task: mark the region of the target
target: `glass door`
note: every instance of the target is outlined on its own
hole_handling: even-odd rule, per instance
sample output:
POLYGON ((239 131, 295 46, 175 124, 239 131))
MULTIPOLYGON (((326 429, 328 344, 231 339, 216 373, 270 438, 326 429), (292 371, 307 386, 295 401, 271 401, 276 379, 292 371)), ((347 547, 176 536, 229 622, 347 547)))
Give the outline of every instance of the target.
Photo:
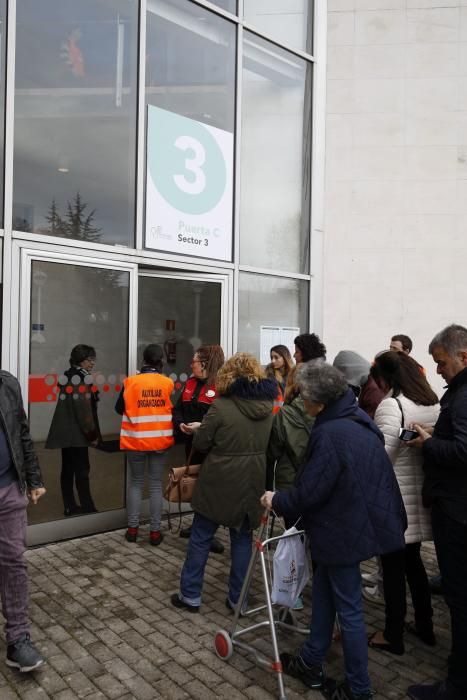
POLYGON ((150 343, 159 343, 164 349, 165 368, 164 372, 172 377, 176 383, 183 383, 190 374, 190 362, 197 347, 206 344, 222 344, 227 354, 226 340, 223 319, 223 297, 225 297, 224 280, 223 276, 201 277, 178 274, 140 272, 138 296, 138 339, 137 356, 138 368, 141 364, 144 347, 150 343))
MULTIPOLYGON (((231 351, 227 329, 229 298, 228 276, 220 275, 199 275, 176 273, 157 273, 144 271, 140 272, 138 290, 138 336, 136 353, 138 366, 141 367, 143 350, 149 343, 158 343, 164 348, 164 373, 172 378, 175 384, 175 392, 172 399, 175 404, 185 382, 191 373, 190 364, 194 353, 199 346, 206 344, 221 344, 227 357, 231 351)), ((176 444, 172 450, 170 465, 182 465, 185 459, 183 444, 176 444)))
POLYGON ((49 525, 37 539, 43 541, 105 529, 112 521, 112 514, 122 513, 125 506, 125 462, 118 446, 120 419, 114 407, 129 365, 129 311, 132 293, 132 273, 137 267, 70 255, 35 253, 29 250, 21 250, 21 317, 19 327, 18 373, 23 389, 26 409, 29 413, 30 428, 43 473, 47 494, 37 505, 28 509, 29 524, 34 526, 49 525), (90 414, 96 419, 102 439, 93 439, 93 446, 87 446, 80 431, 74 432, 73 421, 87 420, 90 414))

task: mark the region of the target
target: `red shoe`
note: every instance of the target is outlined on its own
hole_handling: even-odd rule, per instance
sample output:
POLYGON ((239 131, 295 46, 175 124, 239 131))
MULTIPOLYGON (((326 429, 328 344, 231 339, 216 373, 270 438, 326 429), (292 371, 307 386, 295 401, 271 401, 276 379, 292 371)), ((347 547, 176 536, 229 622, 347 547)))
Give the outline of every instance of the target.
POLYGON ((149 540, 151 545, 156 546, 160 545, 163 540, 164 536, 163 535, 160 531, 150 531, 150 533, 149 540))
POLYGON ((128 528, 125 534, 125 539, 129 542, 136 542, 138 533, 138 527, 128 527, 128 528))

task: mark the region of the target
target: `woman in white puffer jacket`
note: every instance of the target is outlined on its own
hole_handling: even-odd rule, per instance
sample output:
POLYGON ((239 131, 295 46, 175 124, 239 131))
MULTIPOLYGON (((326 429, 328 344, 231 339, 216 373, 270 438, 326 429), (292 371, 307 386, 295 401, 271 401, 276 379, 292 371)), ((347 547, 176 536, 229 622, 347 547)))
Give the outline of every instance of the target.
POLYGON ((414 423, 434 426, 439 412, 438 398, 428 383, 421 367, 407 354, 389 351, 378 355, 371 370, 371 375, 386 395, 376 410, 375 422, 384 435, 386 450, 392 462, 402 495, 408 518, 408 525, 405 535, 406 547, 404 551, 382 555, 383 581, 386 609, 385 632, 378 631, 371 636, 369 642, 370 647, 398 654, 404 654, 403 638, 406 610, 406 578, 409 585, 415 616, 415 625, 405 625, 406 629, 419 637, 425 643, 433 647, 436 641, 433 631, 431 597, 427 576, 420 554, 422 541, 432 540, 430 511, 423 506, 421 494, 424 476, 422 452, 410 448, 398 437, 401 427, 408 428, 414 423))

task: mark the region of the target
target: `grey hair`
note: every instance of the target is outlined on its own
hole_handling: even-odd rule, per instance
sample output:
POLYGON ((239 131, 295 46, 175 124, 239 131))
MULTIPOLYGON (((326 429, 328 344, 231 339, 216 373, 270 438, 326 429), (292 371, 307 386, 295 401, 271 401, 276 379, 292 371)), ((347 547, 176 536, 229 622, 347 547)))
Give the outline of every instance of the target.
POLYGON ((296 378, 300 389, 300 393, 303 399, 311 403, 320 403, 327 405, 341 397, 349 389, 348 384, 344 376, 341 371, 321 359, 316 359, 302 364, 298 368, 296 378))
POLYGON ((450 357, 455 357, 457 353, 463 350, 467 352, 467 328, 460 325, 451 324, 436 334, 430 343, 428 351, 431 355, 436 347, 440 347, 444 349, 450 357))

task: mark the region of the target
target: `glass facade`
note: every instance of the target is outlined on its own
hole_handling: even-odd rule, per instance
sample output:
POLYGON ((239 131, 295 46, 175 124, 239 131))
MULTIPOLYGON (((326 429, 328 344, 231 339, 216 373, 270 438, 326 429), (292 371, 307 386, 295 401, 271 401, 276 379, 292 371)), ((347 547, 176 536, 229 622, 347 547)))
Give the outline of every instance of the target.
POLYGON ((281 341, 290 347, 289 337, 308 331, 309 297, 309 283, 305 281, 257 274, 241 273, 239 281, 239 311, 238 334, 238 350, 252 353, 258 357, 262 357, 264 363, 269 361, 262 348, 271 336, 268 331, 272 329, 277 329, 274 334, 275 340, 270 345, 277 344, 280 332, 286 332, 287 342, 281 341), (287 333, 288 329, 294 329, 292 333, 287 333))
POLYGON ((233 133, 235 113, 235 25, 219 16, 185 0, 155 0, 148 4, 147 23, 146 80, 146 95, 147 103, 168 111, 233 133))
POLYGON ((16 38, 13 229, 81 240, 90 243, 106 243, 134 246, 138 29, 138 3, 100 0, 48 0, 38 3, 34 0, 18 0, 16 38))
POLYGON ((276 47, 246 31, 244 37, 242 90, 242 129, 240 214, 240 260, 242 264, 290 272, 309 273, 311 108, 311 65, 304 60, 276 47))
POLYGON ((213 4, 214 4, 223 9, 227 11, 232 13, 236 13, 237 9, 237 0, 212 0, 213 4))
POLYGON ((309 53, 312 53, 312 35, 313 31, 312 10, 313 4, 312 0, 244 0, 244 17, 246 22, 277 41, 309 53))
POLYGON ((118 451, 89 449, 90 487, 98 513, 64 519, 61 450, 44 447, 56 407, 58 378, 67 369, 71 348, 81 342, 97 348, 97 362, 91 378, 99 391, 98 413, 105 443, 116 445, 121 420, 113 408, 123 377, 138 370, 144 345, 157 341, 164 349, 165 369, 181 389, 193 350, 202 343, 222 343, 227 356, 240 349, 261 356, 272 335, 308 331, 313 277, 310 271, 312 168, 312 98, 315 57, 311 55, 313 22, 311 0, 147 0, 142 13, 139 0, 10 0, 9 27, 5 0, 0 0, 0 120, 2 201, 0 235, 2 246, 4 291, 2 307, 3 365, 19 377, 28 407, 32 433, 44 470, 49 497, 30 513, 36 532, 62 518, 64 538, 76 527, 88 532, 125 517, 125 460, 118 451), (148 224, 148 214, 162 217, 166 231, 148 224), (148 238, 153 226, 160 244, 148 238))

